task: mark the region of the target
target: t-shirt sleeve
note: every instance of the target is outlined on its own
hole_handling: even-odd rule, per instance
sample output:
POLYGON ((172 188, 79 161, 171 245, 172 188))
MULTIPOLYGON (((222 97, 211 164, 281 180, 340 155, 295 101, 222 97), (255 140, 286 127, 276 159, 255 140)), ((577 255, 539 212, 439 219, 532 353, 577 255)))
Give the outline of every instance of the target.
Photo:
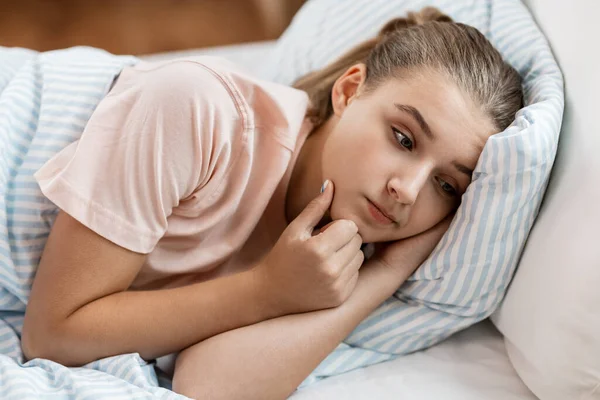
POLYGON ((80 139, 67 147, 46 163, 35 175, 43 194, 68 214, 103 237, 129 250, 141 253, 150 253, 167 229, 167 219, 182 200, 191 195, 198 197, 210 194, 201 192, 219 169, 227 169, 222 164, 231 162, 232 143, 241 123, 234 101, 226 87, 213 72, 197 64, 181 61, 149 67, 150 63, 124 69, 112 90, 99 104, 88 122, 80 139))

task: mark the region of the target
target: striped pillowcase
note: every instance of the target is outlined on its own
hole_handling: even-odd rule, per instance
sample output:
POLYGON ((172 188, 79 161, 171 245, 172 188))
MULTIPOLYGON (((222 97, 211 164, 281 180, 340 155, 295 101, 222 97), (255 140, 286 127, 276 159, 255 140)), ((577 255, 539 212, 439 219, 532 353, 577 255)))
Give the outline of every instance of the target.
POLYGON ((289 84, 304 74, 322 67, 358 43, 376 35, 380 27, 391 18, 400 17, 429 5, 436 6, 455 20, 477 27, 519 72, 524 79, 525 107, 519 111, 511 126, 488 140, 474 172, 473 181, 462 199, 462 203, 449 230, 431 256, 401 288, 355 329, 345 341, 313 372, 304 385, 319 379, 390 359, 434 345, 452 334, 489 316, 499 306, 513 274, 542 200, 556 152, 564 104, 562 75, 543 36, 525 7, 519 0, 473 0, 460 2, 445 0, 356 0, 349 2, 334 0, 312 0, 305 5, 280 39, 261 72, 263 78, 289 84))

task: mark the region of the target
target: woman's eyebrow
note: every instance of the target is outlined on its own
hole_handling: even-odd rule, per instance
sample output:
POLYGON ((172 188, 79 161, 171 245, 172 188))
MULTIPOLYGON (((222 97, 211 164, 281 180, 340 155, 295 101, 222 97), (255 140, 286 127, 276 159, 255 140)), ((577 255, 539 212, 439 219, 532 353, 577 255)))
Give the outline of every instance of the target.
POLYGON ((473 173, 473 170, 455 161, 452 162, 452 163, 455 168, 460 172, 465 174, 471 177, 473 173))
POLYGON ((425 120, 422 115, 415 107, 408 105, 394 103, 394 106, 399 110, 410 115, 419 125, 422 130, 429 139, 433 141, 437 139, 433 134, 429 126, 425 120))

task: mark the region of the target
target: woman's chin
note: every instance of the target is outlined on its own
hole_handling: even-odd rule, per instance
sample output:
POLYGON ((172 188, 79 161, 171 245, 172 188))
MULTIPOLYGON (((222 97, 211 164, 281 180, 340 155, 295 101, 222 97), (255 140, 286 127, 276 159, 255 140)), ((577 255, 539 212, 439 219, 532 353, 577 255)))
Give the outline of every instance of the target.
POLYGON ((389 231, 387 232, 383 231, 380 227, 379 229, 368 224, 365 224, 364 221, 356 220, 354 222, 357 224, 363 243, 370 243, 387 242, 391 241, 396 240, 398 235, 392 235, 389 231))
POLYGON ((390 225, 382 225, 377 223, 376 221, 366 220, 366 216, 359 215, 352 210, 341 207, 335 207, 335 205, 330 208, 329 215, 332 221, 333 220, 345 219, 354 221, 358 227, 358 232, 361 236, 363 240, 363 243, 368 243, 389 242, 404 239, 415 234, 416 233, 411 233, 412 227, 408 225, 400 228, 392 224, 390 225))
POLYGON ((393 230, 389 229, 384 229, 359 221, 354 221, 358 224, 359 231, 364 243, 370 243, 391 242, 405 239, 420 233, 413 230, 411 231, 410 226, 399 228, 393 230))

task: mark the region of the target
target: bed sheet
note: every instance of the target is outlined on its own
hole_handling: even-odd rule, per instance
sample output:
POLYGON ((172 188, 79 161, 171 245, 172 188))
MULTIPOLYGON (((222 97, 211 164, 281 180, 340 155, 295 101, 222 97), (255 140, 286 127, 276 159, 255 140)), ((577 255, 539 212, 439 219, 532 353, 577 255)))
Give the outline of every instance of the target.
POLYGON ((537 400, 517 375, 508 358, 501 335, 489 320, 484 320, 434 347, 389 361, 326 379, 296 392, 289 400, 319 400, 330 399, 363 400, 371 399, 386 400, 440 400, 537 400))

